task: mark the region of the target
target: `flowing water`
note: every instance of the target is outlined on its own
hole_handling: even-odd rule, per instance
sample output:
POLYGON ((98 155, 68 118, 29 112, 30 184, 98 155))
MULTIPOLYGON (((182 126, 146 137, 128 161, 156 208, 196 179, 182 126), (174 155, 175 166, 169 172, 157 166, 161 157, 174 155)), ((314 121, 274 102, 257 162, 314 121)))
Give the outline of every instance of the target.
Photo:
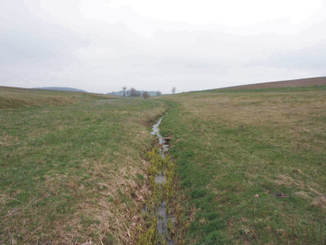
MULTIPOLYGON (((172 217, 168 214, 166 200, 163 200, 154 212, 156 215, 158 219, 157 229, 159 240, 158 244, 167 244, 171 245, 175 244, 175 241, 171 238, 172 236, 169 232, 168 226, 168 222, 172 222, 172 227, 174 224, 174 217, 172 217)), ((163 117, 158 120, 158 121, 153 127, 151 134, 157 136, 158 138, 159 143, 160 147, 160 151, 159 153, 164 159, 166 154, 169 150, 169 142, 170 140, 165 138, 160 135, 159 128, 160 124, 162 121, 163 117)), ((166 184, 166 178, 165 171, 163 171, 155 176, 155 183, 159 184, 159 188, 163 193, 163 189, 162 184, 166 184)))

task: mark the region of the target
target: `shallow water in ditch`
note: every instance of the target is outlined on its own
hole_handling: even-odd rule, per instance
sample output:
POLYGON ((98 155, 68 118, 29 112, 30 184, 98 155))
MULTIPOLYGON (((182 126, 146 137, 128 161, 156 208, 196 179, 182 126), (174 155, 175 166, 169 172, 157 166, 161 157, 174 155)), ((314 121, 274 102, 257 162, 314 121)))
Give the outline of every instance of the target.
MULTIPOLYGON (((168 220, 171 220, 173 225, 174 225, 174 217, 172 217, 168 214, 167 209, 166 201, 164 199, 156 209, 155 212, 157 216, 158 220, 157 229, 159 239, 164 239, 163 244, 175 245, 175 241, 174 240, 169 237, 171 237, 169 233, 168 226, 168 220)), ((169 150, 169 140, 165 139, 160 135, 159 128, 160 124, 162 121, 163 117, 159 119, 157 123, 153 126, 151 134, 157 136, 158 138, 159 143, 160 147, 160 153, 163 158, 165 158, 165 152, 166 154, 169 150)), ((158 174, 155 177, 155 183, 159 184, 162 191, 163 193, 163 189, 162 184, 166 183, 166 180, 165 171, 158 174)), ((163 240, 159 240, 158 244, 161 244, 163 240)))

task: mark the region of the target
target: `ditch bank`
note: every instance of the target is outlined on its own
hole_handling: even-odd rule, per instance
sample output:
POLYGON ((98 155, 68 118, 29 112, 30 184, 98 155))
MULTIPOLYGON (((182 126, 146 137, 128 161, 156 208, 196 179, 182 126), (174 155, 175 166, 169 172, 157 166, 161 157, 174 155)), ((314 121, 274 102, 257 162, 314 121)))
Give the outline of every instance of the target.
POLYGON ((153 127, 151 134, 157 138, 154 143, 152 150, 147 152, 147 159, 149 163, 147 171, 147 175, 148 185, 151 190, 151 194, 146 199, 145 205, 142 211, 142 215, 145 222, 143 226, 138 228, 142 230, 138 240, 138 245, 155 244, 166 244, 170 245, 177 244, 185 244, 184 238, 188 225, 181 222, 183 208, 178 201, 177 191, 180 187, 178 179, 175 172, 175 162, 170 158, 169 151, 171 137, 163 137, 160 133, 159 127, 164 117, 163 115, 153 127))

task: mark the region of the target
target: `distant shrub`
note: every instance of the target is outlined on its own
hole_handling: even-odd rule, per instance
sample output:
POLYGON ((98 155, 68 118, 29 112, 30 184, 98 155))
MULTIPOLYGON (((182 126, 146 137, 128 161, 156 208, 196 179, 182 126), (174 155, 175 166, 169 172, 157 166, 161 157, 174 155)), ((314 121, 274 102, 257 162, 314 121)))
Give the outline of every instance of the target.
POLYGON ((128 91, 127 92, 127 96, 132 97, 140 97, 141 96, 140 92, 135 89, 136 88, 132 88, 128 91))
POLYGON ((146 91, 142 93, 142 97, 145 99, 151 98, 150 97, 150 96, 146 91))

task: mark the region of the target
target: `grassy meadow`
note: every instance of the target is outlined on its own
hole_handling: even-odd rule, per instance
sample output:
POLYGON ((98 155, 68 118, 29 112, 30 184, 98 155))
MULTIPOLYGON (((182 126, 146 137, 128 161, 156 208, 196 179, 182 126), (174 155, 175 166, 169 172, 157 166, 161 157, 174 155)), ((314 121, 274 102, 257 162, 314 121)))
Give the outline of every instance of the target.
POLYGON ((221 90, 197 92, 166 96, 162 98, 173 107, 169 114, 164 118, 161 127, 162 134, 174 136, 170 151, 172 158, 176 159, 177 171, 181 184, 180 195, 184 195, 184 222, 191 222, 187 235, 187 244, 325 244, 326 240, 326 197, 326 86, 233 91, 221 90))
POLYGON ((141 223, 141 209, 148 189, 145 184, 147 164, 144 160, 146 153, 152 142, 149 129, 150 123, 167 109, 167 104, 159 101, 136 99, 126 99, 110 96, 81 93, 0 88, 0 236, 0 244, 84 244, 133 244, 138 238, 137 225, 141 223))
POLYGON ((180 188, 174 198, 183 204, 183 216, 177 218, 188 228, 185 244, 324 244, 326 237, 326 85, 313 87, 263 89, 257 90, 217 90, 187 93, 158 97, 147 100, 136 98, 132 99, 97 94, 0 88, 0 244, 136 244, 144 229, 139 227, 144 224, 141 210, 150 192, 148 171, 150 164, 146 152, 152 148, 153 138, 150 134, 151 125, 163 113, 172 108, 164 118, 160 127, 162 136, 172 136, 170 154, 175 164, 180 188))

